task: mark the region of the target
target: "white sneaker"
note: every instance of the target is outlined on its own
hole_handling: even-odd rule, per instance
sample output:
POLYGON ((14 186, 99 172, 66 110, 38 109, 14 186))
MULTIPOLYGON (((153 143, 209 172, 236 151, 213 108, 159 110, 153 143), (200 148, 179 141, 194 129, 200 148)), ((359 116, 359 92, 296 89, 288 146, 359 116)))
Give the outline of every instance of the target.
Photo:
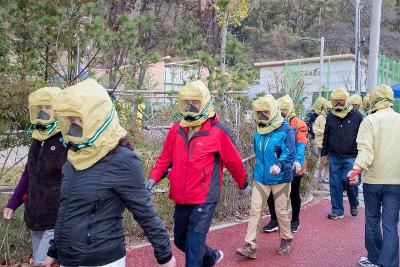
POLYGON ((376 267, 378 266, 372 263, 365 257, 361 257, 359 261, 359 265, 363 267, 376 267))
POLYGON ((219 250, 216 252, 220 255, 219 256, 218 260, 214 263, 217 264, 221 263, 222 259, 223 261, 224 255, 223 251, 219 250))

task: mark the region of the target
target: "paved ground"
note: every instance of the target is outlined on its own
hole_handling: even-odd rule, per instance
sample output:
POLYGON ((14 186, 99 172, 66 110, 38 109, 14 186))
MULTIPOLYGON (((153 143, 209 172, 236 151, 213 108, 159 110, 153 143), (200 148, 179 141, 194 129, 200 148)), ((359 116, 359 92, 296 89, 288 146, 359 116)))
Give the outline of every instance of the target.
MULTIPOLYGON (((346 207, 345 218, 341 220, 332 221, 327 219, 326 216, 330 209, 330 200, 322 199, 313 202, 302 208, 301 219, 301 227, 299 232, 295 234, 293 249, 291 255, 287 256, 280 256, 276 254, 276 250, 279 245, 279 238, 277 233, 269 234, 260 233, 260 237, 259 248, 256 260, 246 260, 235 254, 236 248, 244 244, 244 238, 246 231, 247 223, 240 224, 217 230, 211 231, 208 236, 208 243, 213 247, 221 249, 225 252, 225 257, 223 261, 219 266, 233 267, 240 266, 270 266, 277 267, 281 266, 312 267, 321 267, 338 266, 345 267, 358 266, 358 260, 360 256, 366 255, 364 244, 364 209, 360 207, 360 212, 359 216, 355 218, 350 215, 348 209, 348 202, 345 203, 346 207)), ((145 267, 157 266, 152 250, 153 249, 149 246, 129 250, 127 254, 127 266, 147 266, 145 267)), ((184 266, 184 255, 173 246, 174 253, 178 260, 178 266, 184 266)), ((268 217, 264 222, 269 221, 268 217)))

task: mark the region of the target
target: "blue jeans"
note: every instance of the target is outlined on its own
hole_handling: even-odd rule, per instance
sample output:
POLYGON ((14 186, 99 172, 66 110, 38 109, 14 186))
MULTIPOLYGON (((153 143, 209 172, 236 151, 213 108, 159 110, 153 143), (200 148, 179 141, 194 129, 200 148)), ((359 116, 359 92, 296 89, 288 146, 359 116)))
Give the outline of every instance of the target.
POLYGON ((399 267, 399 239, 397 226, 399 222, 400 200, 400 185, 363 184, 363 192, 365 204, 365 245, 368 252, 368 258, 370 262, 385 267, 399 267), (381 223, 382 222, 383 237, 382 239, 381 223))
POLYGON ((213 266, 218 259, 217 251, 211 248, 205 244, 206 237, 208 233, 212 220, 212 219, 217 203, 206 203, 208 204, 190 205, 186 205, 176 204, 174 216, 174 243, 179 249, 185 253, 187 267, 204 267, 213 266))
POLYGON ((352 169, 354 164, 355 158, 343 158, 330 155, 329 158, 329 174, 330 172, 329 181, 330 192, 331 198, 332 212, 340 215, 344 215, 343 198, 343 183, 347 183, 347 194, 349 201, 351 207, 358 207, 359 203, 358 198, 358 185, 350 185, 347 178, 347 173, 352 169))
POLYGON ((32 247, 34 264, 37 265, 43 264, 50 244, 49 245, 50 240, 54 239, 54 229, 50 229, 52 230, 38 231, 31 231, 32 247))

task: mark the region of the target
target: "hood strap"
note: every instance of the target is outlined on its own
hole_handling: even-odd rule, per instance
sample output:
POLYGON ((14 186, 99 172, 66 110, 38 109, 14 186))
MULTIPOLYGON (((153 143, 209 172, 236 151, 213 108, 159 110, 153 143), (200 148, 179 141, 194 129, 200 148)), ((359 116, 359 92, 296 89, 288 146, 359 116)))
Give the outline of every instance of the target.
POLYGON ((112 110, 110 115, 108 118, 103 124, 95 133, 95 134, 86 141, 78 144, 75 144, 71 142, 67 142, 63 139, 65 138, 60 138, 60 140, 67 149, 72 149, 73 151, 77 151, 85 148, 88 147, 92 146, 92 145, 95 141, 104 131, 109 125, 111 122, 114 116, 116 111, 114 106, 113 105, 112 110))
POLYGON ((393 100, 392 100, 388 98, 379 98, 373 102, 369 105, 369 109, 373 109, 376 105, 382 101, 387 101, 391 103, 392 104, 393 104, 393 100))
POLYGON ((256 122, 259 127, 267 127, 271 125, 275 122, 279 115, 278 111, 276 114, 270 122, 265 123, 261 122, 257 122, 256 120, 256 122))
MULTIPOLYGON (((58 124, 58 120, 56 120, 49 124, 43 125, 42 125, 46 130, 47 128, 47 133, 50 134, 52 133, 57 126, 58 124)), ((31 130, 40 129, 43 128, 37 124, 30 123, 28 127, 24 131, 25 134, 29 134, 33 131, 31 130)))
MULTIPOLYGON (((210 109, 212 105, 211 102, 209 102, 200 114, 195 116, 194 117, 193 121, 195 121, 201 118, 206 118, 207 120, 208 116, 207 114, 210 109)), ((176 119, 180 117, 184 117, 185 116, 181 113, 179 113, 174 116, 174 119, 176 119)))

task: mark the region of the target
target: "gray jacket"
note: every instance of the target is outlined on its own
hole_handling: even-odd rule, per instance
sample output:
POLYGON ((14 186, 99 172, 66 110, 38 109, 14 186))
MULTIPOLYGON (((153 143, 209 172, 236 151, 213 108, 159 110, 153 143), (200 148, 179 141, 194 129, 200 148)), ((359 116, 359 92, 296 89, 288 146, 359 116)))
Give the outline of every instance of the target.
POLYGON ((68 162, 64 165, 62 173, 63 177, 60 196, 60 204, 55 231, 54 240, 50 241, 49 256, 57 259, 64 266, 93 266, 106 265, 123 257, 125 253, 124 235, 122 217, 125 207, 130 211, 143 230, 153 246, 156 259, 160 264, 168 262, 172 256, 169 236, 164 224, 157 215, 153 205, 149 191, 145 188, 142 169, 139 158, 128 148, 119 146, 87 170, 78 171, 68 162))

